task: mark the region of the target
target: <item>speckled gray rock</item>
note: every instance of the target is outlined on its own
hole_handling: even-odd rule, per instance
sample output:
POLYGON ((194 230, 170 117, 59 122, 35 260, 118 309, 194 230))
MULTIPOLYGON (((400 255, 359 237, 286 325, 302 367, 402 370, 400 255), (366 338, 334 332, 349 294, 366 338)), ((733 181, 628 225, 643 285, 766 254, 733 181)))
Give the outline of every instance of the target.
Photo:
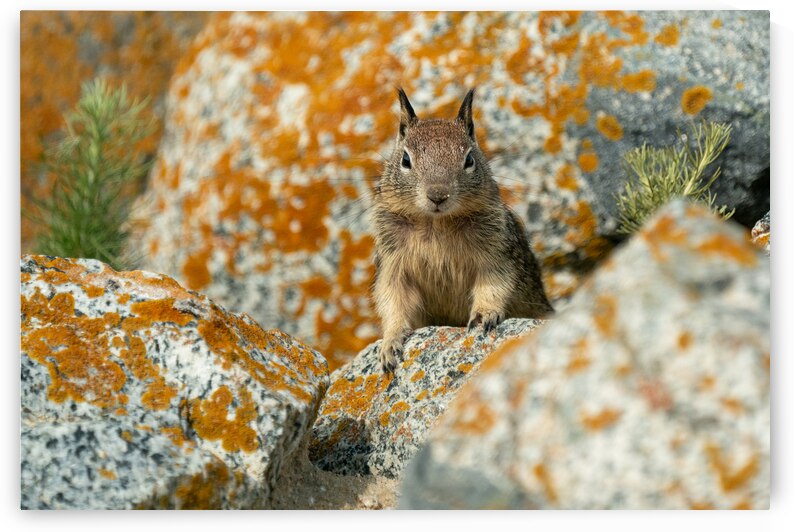
POLYGON ((146 272, 116 272, 98 261, 26 256, 22 259, 21 399, 22 403, 21 466, 22 508, 120 509, 125 508, 248 508, 265 506, 284 459, 295 450, 313 422, 319 402, 328 384, 327 364, 321 355, 277 330, 264 331, 248 317, 231 314, 201 295, 186 290, 170 278, 146 272))
MULTIPOLYGON (((567 132, 572 136, 591 139, 600 161, 598 169, 583 175, 597 196, 598 213, 613 219, 617 212, 613 194, 622 190, 626 174, 622 166, 622 153, 645 142, 657 146, 676 144, 676 129, 687 132, 687 122, 691 117, 730 124, 732 129, 730 142, 719 159, 722 174, 712 187, 718 202, 736 209, 733 219, 750 228, 760 212, 769 211, 770 123, 769 98, 770 19, 768 11, 681 11, 643 12, 644 31, 658 38, 649 43, 644 54, 631 47, 617 48, 616 57, 625 72, 654 72, 656 89, 651 93, 627 90, 617 93, 609 86, 593 86, 586 95, 586 106, 602 117, 615 116, 622 129, 622 137, 617 141, 611 138, 605 121, 593 120, 582 126, 568 122, 567 132)), ((602 31, 609 27, 599 17, 584 15, 581 20, 581 31, 591 33, 602 31)), ((579 64, 574 60, 566 78, 575 81, 579 64)))
POLYGON ((398 477, 407 462, 423 442, 428 432, 464 383, 476 372, 483 359, 505 341, 526 335, 542 322, 528 319, 509 319, 486 335, 482 332, 450 327, 428 327, 415 331, 405 343, 405 355, 393 376, 383 376, 378 358, 380 341, 371 345, 346 366, 335 371, 331 377, 332 384, 321 406, 320 413, 312 431, 309 451, 312 462, 322 469, 343 474, 384 476, 388 478, 398 477))
POLYGON ((702 208, 677 201, 662 210, 621 249, 615 252, 573 298, 569 307, 533 335, 505 345, 490 356, 460 392, 403 474, 400 508, 555 508, 578 509, 615 508, 769 508, 770 468, 769 358, 770 354, 770 283, 768 258, 748 241, 745 231, 732 222, 722 222, 702 208))

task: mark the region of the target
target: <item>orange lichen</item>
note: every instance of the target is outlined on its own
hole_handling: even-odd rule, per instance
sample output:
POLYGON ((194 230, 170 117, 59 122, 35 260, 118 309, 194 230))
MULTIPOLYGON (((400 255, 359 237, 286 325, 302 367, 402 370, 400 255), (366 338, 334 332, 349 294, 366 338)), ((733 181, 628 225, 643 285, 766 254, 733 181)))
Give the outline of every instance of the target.
POLYGON ((498 348, 484 358, 479 369, 480 372, 488 372, 498 370, 502 367, 502 363, 513 353, 515 349, 522 347, 526 341, 526 337, 519 337, 510 338, 501 343, 498 348))
POLYGON ((684 331, 679 334, 677 343, 680 350, 684 350, 688 349, 691 345, 693 341, 693 334, 689 331, 684 331))
POLYGON ((759 456, 755 454, 744 464, 733 470, 726 463, 718 446, 710 443, 706 445, 704 449, 710 464, 717 474, 719 479, 721 488, 725 492, 730 492, 741 488, 746 484, 757 474, 759 466, 759 456))
POLYGON ((615 369, 615 373, 620 377, 626 377, 633 372, 634 368, 630 363, 619 364, 615 369))
POLYGON ((331 415, 336 416, 347 415, 353 418, 358 418, 370 409, 376 399, 386 388, 392 378, 378 375, 358 376, 352 380, 349 380, 343 376, 334 381, 329 388, 321 407, 320 415, 331 415))
POLYGON ((690 509, 693 510, 715 510, 714 506, 710 503, 706 502, 695 502, 690 505, 690 509))
POLYGON ((582 424, 587 430, 594 431, 599 431, 615 423, 620 418, 621 414, 619 411, 607 408, 594 415, 590 415, 583 412, 580 415, 580 420, 582 424))
POLYGON ((165 383, 164 379, 161 377, 148 385, 146 392, 142 393, 141 400, 143 406, 153 410, 164 410, 170 407, 171 399, 177 396, 177 390, 173 387, 165 383))
POLYGON ((185 281, 187 287, 194 290, 200 290, 209 285, 212 281, 212 276, 207 266, 210 254, 209 250, 203 250, 189 255, 185 260, 182 267, 182 277, 185 281))
POLYGON ((713 94, 712 90, 704 86, 695 86, 684 91, 681 98, 681 108, 686 114, 695 115, 701 111, 712 98, 713 94))
POLYGON ((226 465, 221 460, 214 460, 205 466, 205 471, 195 475, 184 481, 180 482, 174 493, 177 509, 218 509, 233 501, 224 500, 223 492, 228 483, 234 478, 226 465))
POLYGON ((395 403, 392 407, 391 411, 394 412, 402 412, 407 411, 409 410, 409 406, 407 402, 403 401, 400 401, 395 403))
POLYGON ((550 475, 544 464, 540 463, 533 466, 533 473, 540 483, 543 488, 544 493, 548 501, 552 504, 557 504, 558 500, 558 495, 550 475))
POLYGON ((711 24, 714 29, 718 29, 722 27, 722 22, 720 19, 716 18, 714 19, 713 19, 711 24))
POLYGON ((745 89, 745 85, 744 82, 737 82, 735 86, 736 89, 740 91, 744 90, 745 89))
POLYGON ((113 471, 104 468, 100 468, 98 471, 101 476, 109 480, 117 480, 117 474, 113 471))
POLYGON ((678 44, 680 37, 680 30, 676 24, 668 24, 662 28, 659 34, 654 39, 655 43, 665 46, 674 46, 678 44))
POLYGON ((464 373, 468 373, 473 368, 473 364, 471 363, 460 363, 457 368, 460 372, 464 373))
POLYGON ((582 338, 573 344, 571 351, 571 356, 567 365, 566 368, 567 373, 571 374, 579 372, 587 368, 591 363, 591 359, 586 355, 587 347, 587 338, 582 338))
POLYGON ((651 253, 658 262, 667 262, 668 256, 663 248, 667 246, 681 246, 686 242, 687 236, 686 231, 681 227, 677 225, 673 216, 666 214, 657 219, 653 226, 642 232, 642 236, 649 246, 651 253))
POLYGON ((623 138, 623 129, 616 117, 609 115, 600 115, 596 121, 596 127, 603 136, 609 140, 617 141, 623 138))
POLYGON ((477 398, 458 397, 457 408, 458 416, 454 418, 451 429, 464 434, 483 434, 496 424, 496 414, 483 402, 477 398))
POLYGON ((705 254, 714 254, 731 260, 743 266, 752 267, 756 265, 758 261, 757 254, 753 247, 744 241, 739 241, 724 234, 716 234, 696 246, 696 250, 705 254))
POLYGON ((547 153, 551 154, 555 154, 559 152, 562 148, 562 143, 559 134, 554 134, 546 139, 544 143, 544 149, 547 153))
POLYGON ((597 221, 590 205, 584 200, 578 200, 561 216, 562 220, 570 229, 565 236, 565 241, 577 247, 589 247, 584 251, 600 254, 601 252, 595 239, 597 225, 597 221))
POLYGON ((250 427, 250 423, 256 419, 257 412, 250 392, 244 388, 240 389, 236 408, 232 407, 234 396, 227 386, 220 386, 207 400, 195 399, 190 401, 190 411, 192 426, 198 436, 208 440, 221 440, 223 449, 229 452, 241 451, 251 453, 259 448, 259 443, 256 432, 250 427), (230 410, 234 411, 234 417, 229 419, 230 410))
POLYGON ((411 382, 415 382, 421 379, 425 376, 425 371, 423 370, 419 370, 413 374, 411 378, 411 382))
POLYGON ((379 417, 379 421, 380 425, 384 427, 388 425, 390 420, 391 412, 387 411, 385 411, 379 417))
POLYGON ((731 397, 724 397, 719 400, 725 408, 729 411, 735 414, 741 414, 745 412, 744 404, 739 400, 735 398, 731 397))
POLYGON ((699 388, 702 390, 708 390, 713 389, 714 385, 715 385, 716 381, 715 377, 711 375, 707 375, 702 377, 699 384, 699 388))
POLYGON ((185 436, 184 432, 180 426, 174 426, 170 427, 166 426, 161 428, 161 432, 167 436, 176 446, 181 447, 187 442, 189 441, 185 436))
POLYGON ((638 72, 623 75, 621 79, 621 85, 624 90, 631 93, 640 92, 651 92, 655 90, 656 86, 656 76, 654 72, 650 70, 643 70, 638 72))
POLYGON ((70 293, 57 293, 48 301, 38 289, 29 299, 22 295, 21 306, 23 316, 21 348, 29 357, 47 368, 51 381, 47 391, 48 399, 60 403, 69 399, 78 402, 87 402, 101 408, 115 409, 126 403, 126 395, 121 391, 126 379, 123 369, 110 357, 106 330, 118 324, 119 314, 109 313, 99 318, 75 315, 74 298, 70 293), (43 326, 26 330, 34 320, 43 326))
POLYGON ((420 401, 426 399, 429 395, 429 394, 428 390, 422 390, 416 397, 416 401, 420 401))
POLYGON ((584 172, 589 173, 593 172, 598 169, 599 163, 599 157, 595 152, 591 151, 587 151, 580 154, 578 158, 578 164, 580 168, 584 172))
MULTIPOLYGON (((222 314, 219 313, 209 319, 200 321, 197 329, 214 354, 220 358, 222 365, 226 368, 238 365, 245 369, 255 380, 272 390, 287 390, 303 401, 312 401, 311 395, 301 387, 293 384, 293 380, 297 375, 292 375, 285 365, 278 363, 266 365, 250 356, 240 345, 240 333, 247 334, 246 339, 255 347, 266 348, 286 357, 295 357, 296 361, 310 362, 311 354, 307 347, 301 347, 296 351, 282 347, 278 341, 269 342, 269 335, 279 335, 278 331, 265 332, 251 328, 247 330, 244 321, 233 316, 227 321, 222 318, 222 314)), ((297 369, 310 370, 305 366, 293 366, 297 369)))
POLYGON ((84 291, 89 298, 94 298, 102 296, 105 292, 105 289, 103 287, 89 284, 84 286, 84 291))
POLYGON ((607 338, 614 336, 615 332, 615 324, 618 306, 616 298, 612 295, 606 294, 599 294, 596 298, 595 303, 595 307, 593 311, 593 317, 597 330, 607 338))
POLYGON ((434 389, 432 393, 432 397, 434 397, 447 393, 448 389, 445 385, 441 385, 434 389))
POLYGON ((570 164, 565 164, 560 167, 555 177, 555 181, 558 188, 577 191, 580 187, 575 175, 575 167, 570 164))

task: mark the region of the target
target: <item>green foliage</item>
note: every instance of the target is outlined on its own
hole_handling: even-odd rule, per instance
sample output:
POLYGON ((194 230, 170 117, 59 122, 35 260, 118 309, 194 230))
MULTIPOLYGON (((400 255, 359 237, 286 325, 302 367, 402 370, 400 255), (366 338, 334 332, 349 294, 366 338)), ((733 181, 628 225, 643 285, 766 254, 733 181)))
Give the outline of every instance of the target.
POLYGON ((129 215, 132 199, 130 191, 147 173, 150 165, 136 149, 136 145, 154 131, 154 122, 141 117, 149 100, 130 100, 125 87, 113 90, 102 79, 83 84, 80 99, 73 110, 65 115, 66 127, 64 139, 44 149, 44 167, 54 180, 49 198, 33 200, 38 212, 30 215, 42 228, 36 244, 37 253, 66 257, 94 258, 107 263, 117 269, 124 268, 122 257, 127 232, 124 227, 129 215))
POLYGON ((728 211, 727 206, 715 206, 715 199, 709 189, 722 172, 719 166, 711 175, 706 174, 707 167, 717 159, 729 142, 731 125, 701 122, 698 126, 693 124, 689 136, 678 132, 679 145, 660 148, 651 147, 645 144, 624 154, 625 169, 630 176, 622 193, 616 195, 619 214, 619 231, 623 233, 634 233, 654 211, 675 197, 684 197, 707 206, 714 212, 726 219, 732 215, 734 210, 728 211))

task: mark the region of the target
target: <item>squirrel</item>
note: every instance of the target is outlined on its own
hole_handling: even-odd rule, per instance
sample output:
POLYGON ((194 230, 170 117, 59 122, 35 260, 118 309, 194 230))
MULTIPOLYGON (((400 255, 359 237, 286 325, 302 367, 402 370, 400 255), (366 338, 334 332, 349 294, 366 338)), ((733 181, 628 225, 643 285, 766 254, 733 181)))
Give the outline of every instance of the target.
POLYGON ((403 89, 398 89, 400 117, 395 147, 374 190, 373 222, 375 241, 375 276, 372 292, 384 332, 378 360, 384 373, 393 373, 402 354, 404 341, 414 329, 430 325, 467 326, 471 330, 481 325, 486 334, 505 319, 513 317, 542 318, 554 312, 544 290, 539 265, 531 250, 529 240, 521 221, 502 200, 487 160, 477 143, 472 115, 473 89, 468 91, 455 119, 418 119, 403 89))

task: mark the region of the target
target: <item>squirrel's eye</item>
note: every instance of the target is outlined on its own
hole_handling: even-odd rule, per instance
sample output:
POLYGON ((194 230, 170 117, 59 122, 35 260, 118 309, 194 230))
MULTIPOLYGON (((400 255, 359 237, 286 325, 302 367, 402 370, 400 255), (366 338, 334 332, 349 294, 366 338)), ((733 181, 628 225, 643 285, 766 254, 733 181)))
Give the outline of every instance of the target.
POLYGON ((401 166, 406 169, 410 169, 411 167, 411 160, 409 154, 405 150, 402 155, 401 166))
POLYGON ((474 158, 471 152, 470 150, 466 155, 464 163, 464 168, 468 169, 473 167, 475 163, 474 158))

